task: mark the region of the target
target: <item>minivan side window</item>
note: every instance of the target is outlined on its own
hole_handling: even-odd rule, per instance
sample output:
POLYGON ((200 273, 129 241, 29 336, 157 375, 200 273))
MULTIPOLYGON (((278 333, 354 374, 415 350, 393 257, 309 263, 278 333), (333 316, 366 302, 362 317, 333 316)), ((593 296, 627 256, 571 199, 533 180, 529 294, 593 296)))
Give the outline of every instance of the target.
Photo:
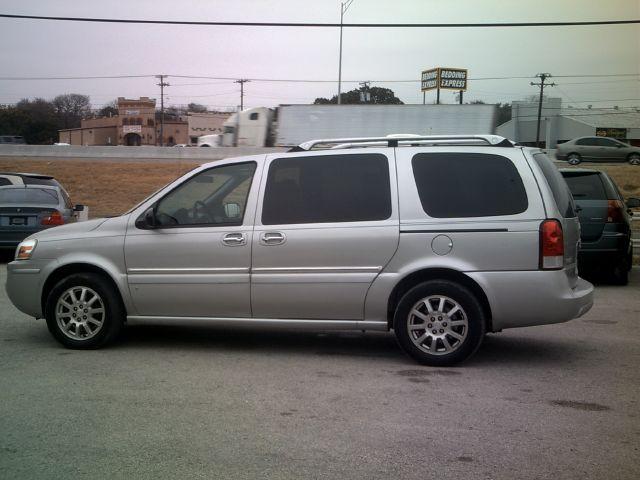
POLYGON ((392 212, 389 170, 387 157, 381 154, 351 154, 349 155, 328 155, 282 158, 274 160, 270 166, 265 190, 262 217, 262 225, 295 224, 370 221, 389 219, 392 212))
POLYGON ((544 153, 538 153, 533 155, 534 159, 544 175, 551 190, 559 211, 564 218, 572 218, 576 217, 573 198, 565 180, 560 172, 549 158, 544 153))
POLYGON ((242 225, 248 195, 256 165, 255 161, 206 169, 190 178, 170 192, 158 202, 155 210, 156 218, 159 224, 165 227, 192 226, 219 226, 242 225))
POLYGON ((514 164, 507 158, 499 155, 479 153, 420 153, 413 156, 412 163, 415 180, 423 210, 432 218, 453 218, 513 215, 524 212, 528 207, 528 200, 522 180, 514 164))

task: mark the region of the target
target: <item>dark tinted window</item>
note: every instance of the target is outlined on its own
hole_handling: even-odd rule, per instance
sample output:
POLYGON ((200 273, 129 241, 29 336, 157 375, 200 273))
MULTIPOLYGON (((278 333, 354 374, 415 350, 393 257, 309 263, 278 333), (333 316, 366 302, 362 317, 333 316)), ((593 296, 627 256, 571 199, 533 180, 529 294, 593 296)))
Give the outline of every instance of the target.
POLYGON ((7 185, 11 185, 12 183, 11 181, 5 178, 0 177, 0 186, 7 185))
POLYGON ((51 189, 27 188, 8 188, 0 189, 0 203, 23 204, 57 205, 59 201, 56 191, 51 189))
POLYGON ((600 138, 596 139, 596 145, 604 147, 617 147, 619 144, 613 140, 606 138, 600 138))
POLYGON ((26 176, 21 177, 26 185, 42 185, 59 186, 58 182, 54 179, 50 178, 42 178, 26 176))
POLYGON ((584 138, 576 140, 576 145, 591 146, 593 146, 597 144, 597 138, 584 138))
POLYGON ((575 199, 580 200, 604 200, 608 199, 606 191, 599 173, 595 172, 569 172, 571 171, 562 173, 575 199))
POLYGON ((255 113, 251 113, 249 117, 249 120, 257 120, 259 118, 259 114, 254 112, 255 113))
POLYGON ((351 155, 328 155, 275 159, 269 169, 261 221, 265 225, 365 221, 383 220, 391 217, 391 200, 388 164, 387 158, 380 154, 355 154, 351 155))
POLYGON ((540 153, 534 155, 534 159, 540 168, 551 190, 559 211, 564 218, 572 218, 576 216, 572 197, 567 185, 558 169, 553 163, 545 154, 540 153))
POLYGON ((475 153, 422 153, 414 156, 412 162, 415 179, 423 209, 430 217, 443 218, 473 217, 511 215, 521 213, 527 209, 528 203, 524 186, 516 168, 510 160, 498 155, 475 153))

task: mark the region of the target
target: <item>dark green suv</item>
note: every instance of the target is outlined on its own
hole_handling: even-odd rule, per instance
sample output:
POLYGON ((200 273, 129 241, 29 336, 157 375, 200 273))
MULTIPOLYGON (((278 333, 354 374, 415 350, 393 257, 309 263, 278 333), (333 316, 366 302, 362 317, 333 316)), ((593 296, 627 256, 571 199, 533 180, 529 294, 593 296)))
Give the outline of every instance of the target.
POLYGON ((581 272, 596 269, 609 274, 615 283, 623 285, 628 282, 628 273, 632 265, 633 247, 631 236, 631 228, 632 208, 640 207, 640 198, 630 198, 626 201, 613 181, 605 172, 594 170, 572 168, 560 170, 572 193, 578 213, 581 229, 581 241, 578 256, 578 264, 581 272))

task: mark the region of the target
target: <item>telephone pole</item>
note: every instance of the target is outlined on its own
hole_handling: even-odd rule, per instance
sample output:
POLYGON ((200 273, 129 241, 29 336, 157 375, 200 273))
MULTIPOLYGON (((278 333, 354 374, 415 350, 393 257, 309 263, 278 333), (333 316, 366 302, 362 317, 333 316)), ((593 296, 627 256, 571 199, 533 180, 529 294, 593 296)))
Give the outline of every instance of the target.
POLYGON ((341 82, 342 60, 342 53, 343 25, 343 21, 344 15, 354 0, 348 0, 341 2, 340 6, 341 10, 340 21, 339 51, 339 60, 338 83, 338 87, 337 104, 341 104, 341 82))
POLYGON ((555 83, 551 83, 545 84, 545 80, 551 77, 552 75, 548 73, 540 73, 535 76, 541 79, 539 83, 531 82, 530 84, 533 86, 539 86, 540 88, 539 100, 537 120, 536 141, 536 146, 540 149, 540 132, 541 118, 543 98, 543 94, 545 86, 550 87, 555 85, 555 83))
POLYGON ((371 95, 369 89, 371 81, 363 81, 365 82, 360 82, 359 84, 361 88, 360 97, 360 101, 363 103, 370 103, 371 101, 371 95))
POLYGON ((155 77, 160 79, 160 83, 156 84, 161 87, 161 113, 160 134, 160 146, 164 146, 164 87, 170 84, 164 81, 166 75, 158 75, 155 77))
POLYGON ((240 110, 241 112, 244 108, 244 101, 243 103, 244 97, 244 83, 246 83, 250 81, 251 80, 245 79, 240 79, 233 82, 235 83, 239 83, 241 88, 240 105, 240 110))

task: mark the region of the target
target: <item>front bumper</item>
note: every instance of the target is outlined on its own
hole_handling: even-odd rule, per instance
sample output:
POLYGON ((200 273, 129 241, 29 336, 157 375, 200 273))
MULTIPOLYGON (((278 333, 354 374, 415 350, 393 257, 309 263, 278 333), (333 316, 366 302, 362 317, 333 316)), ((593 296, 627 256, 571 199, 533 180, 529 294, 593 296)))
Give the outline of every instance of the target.
POLYGON ((564 270, 551 271, 487 272, 476 272, 468 273, 484 290, 491 306, 493 331, 504 329, 565 322, 583 315, 589 311, 593 305, 593 285, 582 278, 578 278, 575 287, 571 286, 569 279, 564 270))
POLYGON ((41 301, 42 289, 44 282, 44 277, 41 273, 45 262, 30 261, 13 261, 7 265, 7 272, 6 291, 9 298, 16 308, 26 314, 36 318, 42 318, 43 316, 41 301))

